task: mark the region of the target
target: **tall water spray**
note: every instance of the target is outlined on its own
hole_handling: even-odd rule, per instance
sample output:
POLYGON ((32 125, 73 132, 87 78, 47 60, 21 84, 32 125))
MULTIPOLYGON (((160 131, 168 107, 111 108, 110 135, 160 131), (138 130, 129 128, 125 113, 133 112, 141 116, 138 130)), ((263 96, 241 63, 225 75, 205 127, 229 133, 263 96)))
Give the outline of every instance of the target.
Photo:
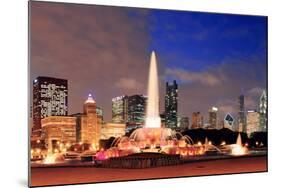
POLYGON ((156 56, 154 51, 152 51, 150 62, 150 66, 148 84, 148 99, 146 111, 145 127, 148 128, 160 128, 161 126, 161 120, 159 114, 159 91, 158 78, 157 65, 156 56))
POLYGON ((237 145, 242 146, 242 142, 241 135, 240 132, 237 137, 236 143, 237 145))

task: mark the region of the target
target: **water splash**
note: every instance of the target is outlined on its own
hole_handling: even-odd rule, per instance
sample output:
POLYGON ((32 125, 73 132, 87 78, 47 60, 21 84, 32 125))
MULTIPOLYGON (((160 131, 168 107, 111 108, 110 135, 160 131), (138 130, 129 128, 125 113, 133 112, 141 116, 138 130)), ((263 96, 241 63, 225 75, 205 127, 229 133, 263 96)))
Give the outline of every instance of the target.
POLYGON ((237 145, 242 146, 242 142, 241 135, 240 132, 237 137, 236 143, 237 145))
POLYGON ((240 133, 239 133, 237 137, 236 144, 229 145, 231 146, 231 155, 237 156, 244 155, 248 153, 248 150, 246 146, 245 148, 242 144, 242 141, 240 133))

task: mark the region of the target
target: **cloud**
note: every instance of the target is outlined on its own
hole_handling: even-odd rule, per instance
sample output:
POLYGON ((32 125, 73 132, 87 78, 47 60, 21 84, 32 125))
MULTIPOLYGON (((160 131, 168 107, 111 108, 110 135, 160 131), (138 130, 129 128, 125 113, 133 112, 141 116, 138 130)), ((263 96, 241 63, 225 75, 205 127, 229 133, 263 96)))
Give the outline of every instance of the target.
POLYGON ((132 9, 128 8, 104 6, 59 3, 31 2, 31 79, 35 79, 38 76, 49 76, 67 79, 69 88, 69 114, 81 111, 83 103, 89 92, 94 94, 98 105, 104 108, 106 120, 111 118, 111 98, 124 94, 142 94, 146 91, 142 87, 136 88, 137 84, 132 80, 125 79, 132 78, 139 83, 146 83, 149 64, 149 54, 147 51, 149 44, 149 36, 147 30, 147 22, 148 10, 144 9, 134 9, 134 16, 131 16, 132 9), (117 81, 119 81, 119 87, 114 87, 117 81), (125 74, 127 78, 123 78, 125 74))
POLYGON ((115 84, 116 87, 122 89, 133 89, 133 90, 138 88, 142 88, 143 86, 142 84, 137 82, 135 79, 131 78, 120 78, 115 84))
POLYGON ((259 108, 258 103, 259 105, 259 100, 261 96, 263 91, 265 88, 264 89, 260 87, 254 87, 252 88, 247 91, 246 90, 245 97, 245 105, 247 108, 247 110, 258 110, 259 108))
MULTIPOLYGON (((148 75, 150 53, 146 50, 150 48, 153 40, 150 35, 149 10, 145 9, 118 8, 114 7, 56 3, 46 3, 31 1, 31 80, 39 76, 49 76, 67 79, 69 88, 69 114, 81 111, 83 103, 89 92, 93 93, 99 106, 105 110, 105 120, 111 120, 111 98, 121 95, 145 94, 148 75)), ((159 72, 160 102, 162 110, 164 105, 165 85, 166 78, 175 78, 179 83, 179 115, 191 117, 192 112, 199 111, 204 115, 206 121, 208 117, 208 109, 213 106, 219 107, 219 116, 223 118, 226 112, 231 111, 236 114, 238 102, 237 98, 241 93, 241 87, 245 92, 245 104, 247 109, 257 107, 259 102, 259 90, 266 87, 266 66, 265 59, 256 54, 240 59, 232 56, 209 66, 199 58, 192 61, 186 58, 194 59, 190 51, 180 48, 173 48, 177 51, 188 54, 187 56, 178 56, 174 51, 164 54, 160 47, 167 47, 161 43, 156 48, 159 72), (183 64, 182 69, 167 67, 176 59, 178 63, 173 66, 183 64), (187 69, 190 64, 195 64, 197 71, 187 69)), ((184 29, 182 33, 168 32, 178 36, 187 36, 184 29)), ((187 28, 190 21, 182 18, 187 28)), ((157 42, 167 40, 164 36, 157 42)), ((175 37, 176 42, 181 38, 175 37)), ((164 28, 160 27, 160 32, 164 28)), ((209 34, 205 37, 209 38, 209 34)))
POLYGON ((204 115, 204 120, 208 121, 208 110, 213 106, 219 107, 218 115, 221 121, 225 117, 226 113, 230 113, 236 118, 238 111, 238 96, 241 95, 244 89, 245 101, 245 110, 258 109, 259 99, 262 89, 266 88, 266 74, 264 73, 266 69, 266 64, 261 64, 259 57, 249 57, 244 59, 224 59, 221 63, 216 66, 208 67, 204 69, 200 72, 196 71, 187 71, 179 69, 172 69, 165 72, 171 74, 175 77, 174 78, 184 82, 179 82, 179 111, 181 116, 191 116, 192 112, 199 111, 204 115))
POLYGON ((254 87, 247 91, 247 94, 252 96, 256 96, 259 95, 260 97, 263 91, 263 88, 259 87, 254 87))
POLYGON ((178 79, 181 81, 189 83, 194 82, 199 82, 204 85, 213 86, 217 85, 221 83, 221 81, 219 78, 212 74, 208 72, 194 72, 188 71, 181 69, 173 68, 175 69, 167 69, 166 72, 167 75, 173 77, 174 79, 178 79))

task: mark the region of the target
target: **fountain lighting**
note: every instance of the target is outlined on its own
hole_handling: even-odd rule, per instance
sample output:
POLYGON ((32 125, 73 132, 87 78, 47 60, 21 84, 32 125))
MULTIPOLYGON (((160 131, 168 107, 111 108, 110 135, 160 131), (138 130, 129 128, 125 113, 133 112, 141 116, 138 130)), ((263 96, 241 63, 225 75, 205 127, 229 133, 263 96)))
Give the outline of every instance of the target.
POLYGON ((148 98, 145 123, 145 128, 160 128, 161 126, 161 120, 159 114, 159 90, 158 77, 157 64, 155 52, 153 51, 151 55, 150 64, 149 76, 148 81, 148 98))
MULTIPOLYGON (((186 156, 201 155, 205 153, 206 149, 205 144, 204 147, 200 141, 196 146, 192 139, 187 135, 184 136, 180 133, 168 128, 161 127, 161 121, 159 113, 159 85, 158 80, 157 62, 154 50, 151 54, 148 81, 148 100, 146 108, 146 113, 145 124, 143 128, 136 129, 129 137, 125 136, 115 139, 112 143, 110 149, 102 151, 97 152, 96 158, 100 160, 104 160, 113 157, 120 156, 124 156, 128 155, 132 153, 147 152, 158 152, 169 154, 178 154, 182 156, 186 156)), ((209 146, 213 145, 210 141, 209 146)), ((205 143, 208 143, 207 139, 205 143)))
POLYGON ((43 159, 43 164, 52 164, 64 162, 64 158, 62 154, 54 153, 56 154, 48 154, 44 160, 43 159))
POLYGON ((242 141, 240 133, 239 132, 237 139, 236 144, 234 144, 230 145, 231 151, 231 155, 237 156, 244 155, 248 154, 248 151, 247 147, 246 147, 242 145, 242 141))
MULTIPOLYGON (((148 82, 148 100, 146 108, 146 114, 144 127, 134 130, 129 137, 125 136, 114 139, 109 149, 105 150, 101 149, 101 150, 97 152, 95 156, 97 160, 105 160, 110 158, 126 156, 132 154, 137 153, 150 152, 154 152, 173 155, 177 154, 184 158, 187 157, 197 155, 205 155, 208 151, 223 153, 220 149, 212 144, 213 143, 206 138, 203 144, 199 141, 196 145, 193 141, 188 135, 184 135, 171 129, 161 127, 161 121, 159 113, 159 88, 158 79, 157 62, 154 50, 151 55, 148 82)), ((246 154, 248 148, 242 147, 241 137, 239 133, 236 144, 226 145, 225 141, 222 142, 221 146, 231 148, 231 149, 227 151, 233 155, 241 155, 246 154)))
POLYGON ((240 155, 245 155, 247 152, 247 148, 236 145, 234 146, 233 146, 231 151, 231 155, 239 156, 240 155))
POLYGON ((66 143, 66 147, 69 148, 70 148, 71 144, 70 143, 66 143))

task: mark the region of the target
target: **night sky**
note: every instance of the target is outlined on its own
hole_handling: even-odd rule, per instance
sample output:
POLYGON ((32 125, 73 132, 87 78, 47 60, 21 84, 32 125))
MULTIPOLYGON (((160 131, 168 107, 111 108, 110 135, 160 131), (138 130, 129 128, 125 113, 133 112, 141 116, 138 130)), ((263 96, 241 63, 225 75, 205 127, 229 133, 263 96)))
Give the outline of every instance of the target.
POLYGON ((201 111, 206 121, 208 109, 216 105, 219 109, 219 117, 223 118, 226 112, 237 113, 238 106, 237 98, 242 92, 245 96, 245 103, 246 109, 258 109, 258 103, 262 90, 266 88, 267 76, 267 21, 266 17, 200 13, 194 12, 159 10, 113 7, 55 3, 31 2, 31 64, 30 69, 31 81, 38 76, 48 76, 67 79, 69 90, 69 114, 81 112, 83 104, 89 92, 93 94, 98 105, 104 109, 105 120, 111 120, 111 98, 125 94, 129 95, 136 94, 146 94, 150 53, 154 49, 157 57, 160 81, 160 99, 161 112, 164 108, 165 82, 175 80, 179 83, 179 115, 191 117, 191 113, 195 111, 201 111))

